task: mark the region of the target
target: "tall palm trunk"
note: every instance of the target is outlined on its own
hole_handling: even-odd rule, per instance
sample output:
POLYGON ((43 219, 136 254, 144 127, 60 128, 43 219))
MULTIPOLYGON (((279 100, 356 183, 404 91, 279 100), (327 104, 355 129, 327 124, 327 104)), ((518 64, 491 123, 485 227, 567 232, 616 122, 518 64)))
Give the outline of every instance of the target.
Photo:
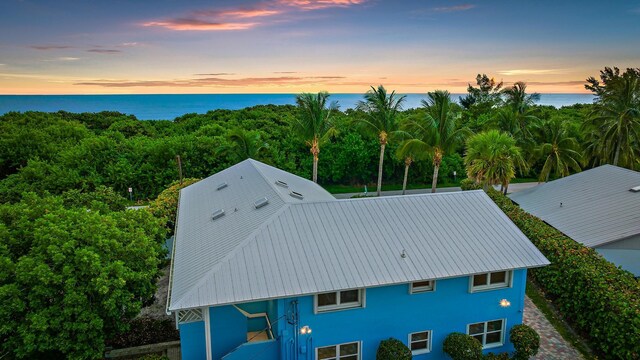
POLYGON ((381 196, 381 192, 382 178, 383 171, 384 151, 386 146, 387 140, 387 133, 383 131, 379 133, 380 145, 380 154, 378 174, 377 185, 377 197, 381 196))
POLYGON ((619 157, 621 150, 622 134, 623 133, 619 131, 618 136, 616 147, 615 155, 614 156, 613 165, 616 166, 618 165, 619 157))
POLYGON ((318 138, 314 138, 312 142, 312 145, 310 150, 313 155, 313 168, 312 179, 314 183, 317 183, 318 163, 318 157, 320 149, 319 148, 319 142, 318 138))
POLYGON ((431 193, 435 193, 436 192, 439 169, 442 161, 442 153, 440 149, 438 148, 437 147, 434 153, 434 161, 433 159, 434 166, 434 172, 433 176, 431 193))
POLYGON ((412 162, 412 158, 411 157, 407 157, 406 159, 405 157, 405 168, 404 175, 403 186, 402 195, 405 195, 406 191, 406 190, 408 175, 409 168, 412 162))

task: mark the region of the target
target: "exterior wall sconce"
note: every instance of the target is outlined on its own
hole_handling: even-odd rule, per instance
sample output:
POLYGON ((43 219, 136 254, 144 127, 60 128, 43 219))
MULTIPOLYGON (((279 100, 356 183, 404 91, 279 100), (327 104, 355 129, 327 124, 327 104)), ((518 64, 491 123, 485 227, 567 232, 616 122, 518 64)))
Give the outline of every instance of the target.
POLYGON ((300 334, 304 335, 307 334, 311 334, 312 330, 309 326, 303 326, 300 330, 300 334))
POLYGON ((505 308, 510 306, 511 305, 510 301, 509 301, 506 299, 501 299, 499 302, 500 306, 505 308))

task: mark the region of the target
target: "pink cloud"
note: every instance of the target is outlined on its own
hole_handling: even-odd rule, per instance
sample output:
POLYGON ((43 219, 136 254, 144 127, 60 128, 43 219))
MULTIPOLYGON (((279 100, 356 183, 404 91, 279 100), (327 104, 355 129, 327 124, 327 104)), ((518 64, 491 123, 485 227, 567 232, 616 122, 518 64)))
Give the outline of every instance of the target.
POLYGON ((68 49, 73 48, 72 46, 60 45, 34 45, 29 47, 33 48, 31 49, 42 50, 51 50, 68 49))
POLYGON ((347 7, 364 3, 367 0, 271 0, 273 1, 262 3, 259 7, 249 8, 212 9, 197 10, 184 17, 150 21, 143 23, 142 26, 149 27, 161 27, 172 30, 179 31, 215 31, 246 30, 262 24, 257 22, 246 22, 246 19, 264 18, 287 14, 297 10, 316 10, 334 7, 347 7))
POLYGON ((121 50, 113 49, 90 49, 86 51, 89 52, 103 54, 115 54, 123 52, 121 50))
POLYGON ((280 10, 270 9, 234 9, 232 10, 200 10, 193 13, 195 16, 214 17, 219 17, 246 18, 251 18, 272 16, 280 14, 281 12, 280 10))
POLYGON ((175 19, 162 21, 152 21, 141 24, 146 27, 161 27, 172 30, 179 31, 219 31, 242 30, 250 29, 259 24, 256 23, 233 23, 211 22, 203 20, 186 18, 179 19, 175 19))
POLYGON ((438 12, 453 12, 466 11, 472 9, 476 7, 476 5, 472 4, 463 4, 461 5, 439 7, 433 8, 433 11, 438 12))
POLYGON ((367 0, 277 0, 277 3, 281 5, 295 7, 306 10, 312 10, 323 9, 333 7, 348 7, 354 5, 359 5, 365 2, 367 0))
POLYGON ((288 76, 282 76, 278 77, 254 77, 231 79, 216 77, 199 78, 168 80, 99 80, 80 82, 73 84, 75 85, 108 87, 112 88, 141 87, 203 87, 210 86, 233 87, 259 86, 262 85, 278 85, 282 86, 291 85, 302 85, 318 83, 328 83, 329 80, 344 79, 342 76, 320 76, 310 77, 288 76))

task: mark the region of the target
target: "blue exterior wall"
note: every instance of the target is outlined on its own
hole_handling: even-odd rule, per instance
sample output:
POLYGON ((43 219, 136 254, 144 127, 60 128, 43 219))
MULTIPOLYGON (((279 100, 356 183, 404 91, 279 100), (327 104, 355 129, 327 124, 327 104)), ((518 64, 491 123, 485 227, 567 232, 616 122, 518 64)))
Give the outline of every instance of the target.
POLYGON ((248 322, 245 316, 232 306, 223 306, 219 307, 211 307, 209 311, 210 315, 211 333, 211 350, 213 359, 220 359, 232 350, 246 342, 247 338, 248 322))
POLYGON ((181 343, 181 351, 182 359, 206 359, 206 351, 205 328, 204 321, 200 321, 198 322, 193 322, 181 324, 180 323, 179 328, 181 343))
MULTIPOLYGON (((314 314, 314 305, 313 296, 301 297, 297 299, 301 326, 309 326, 312 330, 312 335, 299 335, 297 350, 307 351, 300 354, 299 359, 315 359, 315 348, 355 341, 362 341, 361 359, 365 360, 374 359, 380 341, 393 336, 408 345, 408 334, 414 332, 432 330, 432 349, 430 353, 413 356, 416 359, 448 359, 441 347, 446 336, 453 332, 466 333, 466 324, 501 319, 506 319, 506 327, 503 346, 490 349, 484 352, 495 352, 514 351, 509 341, 508 330, 514 325, 522 323, 526 277, 526 270, 514 271, 513 286, 510 288, 469 293, 469 277, 464 277, 437 281, 436 291, 417 294, 409 294, 408 284, 366 289, 366 303, 364 308, 314 314), (500 299, 508 299, 512 306, 504 308, 499 305, 500 299)), ((282 339, 293 338, 294 333, 292 328, 282 339)), ((293 299, 283 299, 284 307, 287 308, 293 299)), ((295 358, 282 358, 287 360, 295 358)))
MULTIPOLYGON (((362 360, 374 359, 380 341, 392 337, 396 338, 407 344, 409 333, 428 330, 432 330, 432 349, 430 353, 413 356, 416 359, 448 359, 442 350, 442 344, 446 336, 453 332, 466 333, 466 326, 471 323, 502 319, 506 319, 503 346, 490 349, 484 352, 512 352, 513 348, 509 341, 508 331, 511 327, 522 322, 526 277, 526 270, 516 270, 513 274, 512 286, 508 288, 469 293, 469 276, 436 281, 436 291, 410 295, 408 284, 371 288, 366 289, 364 308, 314 314, 314 296, 281 299, 255 305, 243 304, 242 309, 267 308, 278 343, 276 356, 284 360, 306 360, 315 359, 315 348, 360 340, 362 360), (296 303, 299 320, 297 329, 287 321, 296 303), (307 325, 312 329, 311 335, 299 335, 299 327, 307 325), (504 308, 498 304, 502 298, 511 302, 511 306, 504 308)), ((246 341, 247 322, 243 315, 231 306, 211 307, 212 341, 213 359, 219 359, 246 341)), ((224 360, 240 359, 240 355, 257 360, 272 360, 274 352, 270 350, 263 353, 257 351, 266 345, 244 344, 237 350, 235 355, 224 360)), ((183 356, 183 359, 198 359, 183 356)))
POLYGON ((268 341, 254 342, 246 343, 237 348, 232 352, 223 357, 222 360, 245 360, 249 359, 264 360, 279 360, 279 344, 277 340, 270 340, 268 341))

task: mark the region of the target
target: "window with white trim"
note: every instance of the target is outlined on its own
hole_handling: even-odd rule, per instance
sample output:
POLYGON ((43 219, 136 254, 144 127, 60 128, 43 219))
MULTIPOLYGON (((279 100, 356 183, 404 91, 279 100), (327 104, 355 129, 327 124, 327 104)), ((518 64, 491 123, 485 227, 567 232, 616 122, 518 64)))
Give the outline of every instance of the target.
POLYGON ((483 347, 483 349, 500 346, 504 344, 504 336, 505 320, 503 319, 489 321, 471 324, 467 325, 467 334, 479 340, 483 347))
POLYGON ((416 355, 431 352, 431 340, 432 336, 431 335, 432 331, 428 331, 417 332, 409 334, 409 340, 408 338, 409 347, 412 352, 412 355, 416 355))
POLYGON ((409 289, 411 294, 426 292, 430 292, 435 291, 435 280, 425 280, 427 281, 422 281, 414 282, 410 284, 410 289, 409 289))
POLYGON ((342 344, 316 348, 316 360, 360 360, 360 342, 351 342, 342 344))
POLYGON ((315 295, 315 311, 318 312, 332 311, 346 309, 363 307, 364 301, 364 289, 354 289, 350 290, 345 290, 333 292, 322 293, 315 295))
POLYGON ((474 291, 478 291, 494 289, 510 287, 511 283, 512 271, 500 271, 496 272, 477 274, 470 277, 471 284, 470 288, 472 292, 474 291))

